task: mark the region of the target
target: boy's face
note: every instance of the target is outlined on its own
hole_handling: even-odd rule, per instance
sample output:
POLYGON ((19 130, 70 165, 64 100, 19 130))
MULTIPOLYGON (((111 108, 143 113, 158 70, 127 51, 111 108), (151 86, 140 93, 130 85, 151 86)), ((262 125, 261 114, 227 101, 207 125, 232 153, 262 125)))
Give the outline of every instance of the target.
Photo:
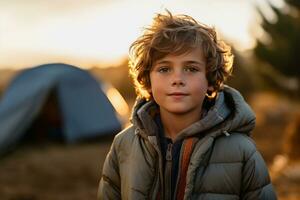
POLYGON ((152 67, 150 74, 151 89, 150 90, 154 99, 159 106, 161 112, 166 112, 170 114, 188 114, 193 113, 196 115, 200 115, 204 98, 208 88, 208 82, 206 76, 206 62, 201 48, 196 48, 186 53, 179 55, 170 54, 156 61, 152 67))

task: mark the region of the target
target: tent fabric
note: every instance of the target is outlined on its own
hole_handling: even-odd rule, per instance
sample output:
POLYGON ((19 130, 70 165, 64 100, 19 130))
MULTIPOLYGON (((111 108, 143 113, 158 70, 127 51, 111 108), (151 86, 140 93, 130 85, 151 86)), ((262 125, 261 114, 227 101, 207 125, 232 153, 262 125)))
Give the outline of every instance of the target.
POLYGON ((82 139, 95 137, 110 133, 115 133, 121 129, 121 125, 116 115, 113 107, 107 97, 101 89, 98 82, 86 71, 71 65, 58 63, 41 65, 22 71, 11 83, 6 90, 0 102, 0 153, 4 152, 15 146, 24 135, 26 130, 32 123, 38 115, 46 100, 51 91, 55 92, 59 107, 63 123, 62 128, 63 136, 65 143, 73 143, 82 139))

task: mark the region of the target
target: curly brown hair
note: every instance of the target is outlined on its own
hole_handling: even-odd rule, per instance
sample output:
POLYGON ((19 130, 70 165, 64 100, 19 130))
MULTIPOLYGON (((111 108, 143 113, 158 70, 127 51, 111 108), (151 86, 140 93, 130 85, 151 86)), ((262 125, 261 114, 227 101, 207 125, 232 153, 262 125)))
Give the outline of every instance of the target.
POLYGON ((150 98, 151 96, 148 91, 151 87, 150 76, 150 72, 154 63, 160 59, 171 53, 178 55, 188 52, 192 49, 200 47, 203 51, 206 62, 206 76, 209 85, 214 89, 213 94, 222 88, 224 82, 232 73, 233 56, 231 52, 231 47, 223 41, 218 39, 215 29, 199 22, 187 15, 173 15, 168 10, 166 14, 157 14, 153 20, 152 25, 146 28, 143 34, 132 43, 129 50, 130 60, 129 59, 130 75, 132 76, 137 94, 140 97, 150 98))

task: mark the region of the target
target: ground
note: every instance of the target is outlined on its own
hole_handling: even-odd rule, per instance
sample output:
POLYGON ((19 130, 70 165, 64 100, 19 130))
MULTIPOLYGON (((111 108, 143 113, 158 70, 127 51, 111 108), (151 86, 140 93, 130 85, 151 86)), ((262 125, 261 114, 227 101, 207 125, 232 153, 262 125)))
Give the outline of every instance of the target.
POLYGON ((96 199, 97 188, 103 163, 110 146, 111 140, 107 140, 100 142, 66 146, 59 144, 46 144, 42 146, 24 146, 17 149, 11 154, 0 160, 0 200, 73 200, 96 199))

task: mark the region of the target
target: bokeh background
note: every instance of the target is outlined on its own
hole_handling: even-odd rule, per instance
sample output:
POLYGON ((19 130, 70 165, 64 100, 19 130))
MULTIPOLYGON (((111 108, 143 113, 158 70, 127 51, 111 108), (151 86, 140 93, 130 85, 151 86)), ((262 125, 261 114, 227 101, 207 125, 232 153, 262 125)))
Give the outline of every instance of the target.
MULTIPOLYGON (((41 0, 1 0, 0 5, 0 106, 11 81, 26 69, 43 64, 60 62, 74 65, 90 73, 97 81, 105 83, 118 90, 108 94, 115 107, 124 128, 128 125, 132 106, 136 97, 128 73, 128 48, 135 38, 141 34, 144 27, 149 24, 156 13, 163 12, 167 9, 176 14, 187 14, 204 23, 214 26, 221 37, 228 43, 232 45, 235 56, 233 77, 227 83, 241 91, 256 113, 257 125, 252 135, 269 168, 272 180, 280 200, 300 200, 300 61, 300 0, 294 0, 172 0, 149 1, 143 0, 41 0), (118 97, 120 93, 124 100, 118 97)), ((111 135, 71 144, 38 138, 28 142, 19 141, 19 145, 12 151, 0 158, 0 200, 60 200, 95 199, 103 163, 114 135, 111 135)), ((44 107, 56 99, 52 93, 44 107)), ((45 107, 42 112, 52 112, 45 107)), ((37 114, 36 121, 41 116, 37 114)), ((1 115, 0 120, 6 117, 1 115)))

